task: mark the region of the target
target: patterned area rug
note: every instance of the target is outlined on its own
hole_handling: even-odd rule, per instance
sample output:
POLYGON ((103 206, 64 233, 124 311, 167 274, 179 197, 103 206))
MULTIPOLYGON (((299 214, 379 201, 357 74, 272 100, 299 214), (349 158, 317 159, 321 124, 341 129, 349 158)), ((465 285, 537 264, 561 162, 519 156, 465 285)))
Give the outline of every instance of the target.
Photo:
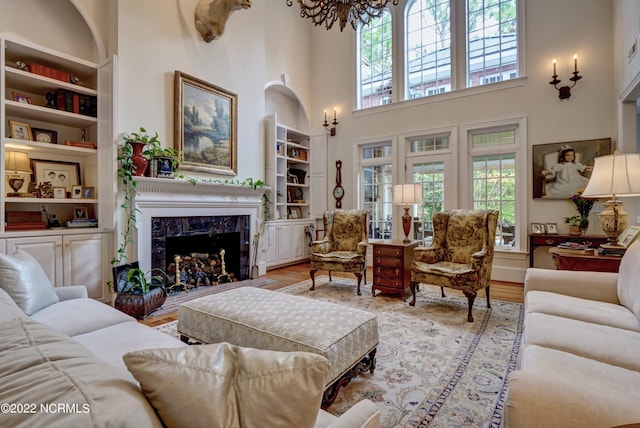
MULTIPOLYGON (((352 380, 339 394, 329 411, 340 415, 364 397, 374 401, 381 410, 383 427, 500 427, 507 376, 514 369, 522 330, 522 304, 493 300, 491 309, 487 309, 483 291, 476 300, 473 311, 475 322, 467 323, 467 299, 462 295, 445 288, 446 298, 440 297, 440 288, 422 285, 414 308, 398 297, 381 295, 372 298, 370 284, 363 285, 361 297, 355 294, 355 283, 352 279, 335 278, 330 283, 327 276, 316 277, 316 291, 309 291, 310 280, 277 290, 297 295, 356 307, 377 314, 380 333, 380 343, 377 354, 377 366, 373 375, 365 374, 352 380)), ((168 334, 176 335, 176 322, 157 327, 168 334)))
POLYGON ((212 294, 218 293, 235 288, 250 286, 251 287, 261 287, 278 282, 278 280, 267 278, 259 278, 227 283, 223 283, 213 286, 204 286, 191 289, 187 292, 179 292, 169 295, 162 307, 150 314, 152 317, 160 316, 177 311, 181 303, 197 298, 212 294))

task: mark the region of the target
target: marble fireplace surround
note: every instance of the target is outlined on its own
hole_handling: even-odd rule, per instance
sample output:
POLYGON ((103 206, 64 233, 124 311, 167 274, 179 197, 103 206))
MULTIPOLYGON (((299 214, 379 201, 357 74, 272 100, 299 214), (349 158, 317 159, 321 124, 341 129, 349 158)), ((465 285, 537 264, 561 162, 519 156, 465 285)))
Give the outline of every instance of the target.
MULTIPOLYGON (((189 217, 232 216, 249 216, 250 238, 253 238, 259 227, 262 215, 262 195, 268 188, 256 188, 241 185, 198 182, 195 185, 188 181, 171 179, 136 177, 138 188, 138 194, 135 199, 135 206, 137 210, 137 254, 141 269, 148 270, 152 265, 152 219, 160 217, 189 217)), ((249 254, 253 254, 253 239, 250 239, 249 254)))

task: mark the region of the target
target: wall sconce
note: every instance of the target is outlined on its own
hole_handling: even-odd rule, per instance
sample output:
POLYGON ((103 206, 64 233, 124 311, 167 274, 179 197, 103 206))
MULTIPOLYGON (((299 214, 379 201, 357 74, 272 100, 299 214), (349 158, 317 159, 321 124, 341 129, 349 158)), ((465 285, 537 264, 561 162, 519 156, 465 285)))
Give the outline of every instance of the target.
POLYGON ((549 84, 553 85, 559 92, 559 96, 560 100, 569 99, 571 95, 570 89, 574 87, 579 80, 583 78, 579 74, 577 67, 577 53, 574 57, 574 69, 573 76, 569 80, 574 83, 570 86, 564 86, 560 87, 556 86, 562 81, 557 78, 558 76, 556 70, 556 59, 553 59, 553 80, 549 84))
POLYGON ((323 125, 325 129, 332 137, 336 135, 336 125, 338 125, 337 118, 337 110, 334 106, 334 116, 332 124, 333 126, 329 129, 329 124, 327 120, 327 112, 325 109, 324 114, 324 121, 323 125))
POLYGON ((21 189, 25 182, 25 178, 20 174, 31 174, 32 171, 29 165, 29 161, 28 154, 23 152, 9 151, 5 151, 5 172, 9 175, 8 180, 9 186, 15 191, 7 193, 7 196, 20 196, 19 190, 21 189))

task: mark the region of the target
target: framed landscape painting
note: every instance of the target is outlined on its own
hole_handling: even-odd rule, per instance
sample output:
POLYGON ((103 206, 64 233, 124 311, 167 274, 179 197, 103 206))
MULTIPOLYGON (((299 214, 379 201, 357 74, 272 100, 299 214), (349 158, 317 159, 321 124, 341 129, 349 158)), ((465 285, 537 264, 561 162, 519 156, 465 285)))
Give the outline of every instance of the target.
POLYGON ((227 175, 237 175, 237 95, 214 85, 176 70, 175 75, 175 104, 174 108, 175 148, 184 153, 184 162, 180 164, 180 169, 227 175))

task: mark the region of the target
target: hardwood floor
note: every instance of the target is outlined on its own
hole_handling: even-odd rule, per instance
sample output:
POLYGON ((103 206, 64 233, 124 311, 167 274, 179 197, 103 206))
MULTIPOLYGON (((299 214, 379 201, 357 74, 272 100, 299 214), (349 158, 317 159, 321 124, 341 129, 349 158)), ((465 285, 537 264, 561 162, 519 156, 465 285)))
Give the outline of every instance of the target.
MULTIPOLYGON (((298 283, 308 279, 310 267, 309 263, 303 263, 295 265, 269 270, 264 277, 277 280, 277 283, 265 286, 264 288, 273 290, 298 283)), ((512 283, 496 281, 492 281, 491 286, 491 300, 502 300, 523 303, 524 295, 523 284, 519 283, 512 283)), ((140 322, 150 326, 160 325, 177 319, 177 312, 157 317, 150 316, 140 322)), ((354 278, 353 273, 347 273, 333 272, 331 276, 354 278)), ((370 282, 373 275, 371 267, 369 267, 367 273, 367 280, 370 282)), ((447 293, 462 293, 455 290, 448 289, 447 293)), ((319 271, 317 275, 326 275, 326 271, 319 271)), ((480 291, 481 295, 485 292, 480 291)))

